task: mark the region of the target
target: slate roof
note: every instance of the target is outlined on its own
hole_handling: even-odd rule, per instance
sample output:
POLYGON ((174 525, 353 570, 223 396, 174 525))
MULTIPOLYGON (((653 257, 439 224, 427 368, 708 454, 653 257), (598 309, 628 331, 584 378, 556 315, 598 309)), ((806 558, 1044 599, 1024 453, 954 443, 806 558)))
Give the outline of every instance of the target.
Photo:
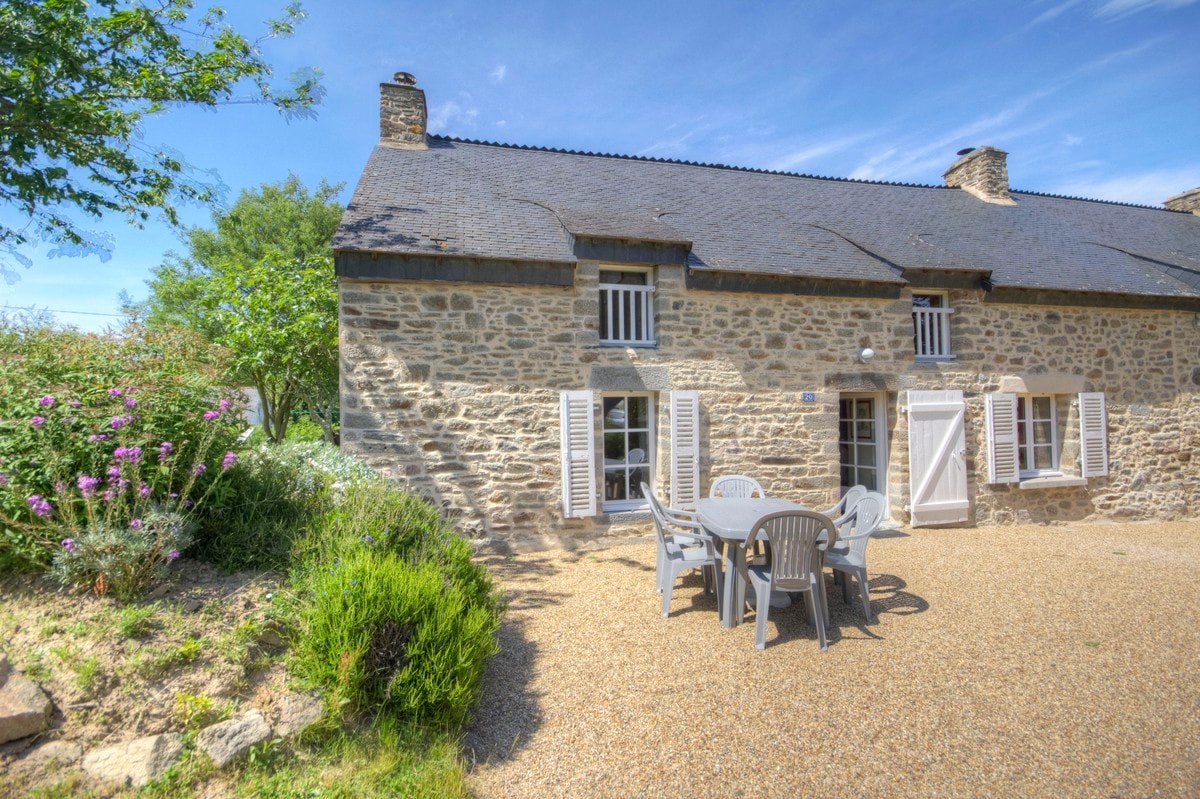
POLYGON ((566 263, 574 262, 573 236, 589 236, 691 244, 690 268, 898 284, 905 269, 974 271, 990 278, 992 286, 1174 297, 1200 297, 1200 216, 1151 208, 1014 191, 1015 206, 988 204, 958 189, 823 178, 649 159, 566 152, 432 137, 427 150, 375 147, 333 242, 334 250, 566 263))

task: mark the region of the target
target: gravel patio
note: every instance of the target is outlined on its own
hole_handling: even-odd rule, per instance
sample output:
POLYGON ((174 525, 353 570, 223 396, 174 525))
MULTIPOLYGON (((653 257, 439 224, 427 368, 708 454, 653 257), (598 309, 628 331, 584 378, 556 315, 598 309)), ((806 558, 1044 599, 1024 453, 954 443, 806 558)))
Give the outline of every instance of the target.
POLYGON ((480 798, 518 797, 1077 796, 1081 797, 1198 796, 1200 779, 1200 522, 896 530, 872 542, 868 553, 875 624, 864 625, 860 607, 830 590, 833 630, 828 652, 822 654, 800 606, 771 612, 766 651, 754 650, 753 612, 734 630, 724 630, 696 572, 677 583, 670 619, 661 618, 654 583, 654 546, 651 540, 594 551, 552 551, 486 559, 511 603, 500 633, 503 651, 490 662, 482 699, 465 739, 472 788, 480 798))

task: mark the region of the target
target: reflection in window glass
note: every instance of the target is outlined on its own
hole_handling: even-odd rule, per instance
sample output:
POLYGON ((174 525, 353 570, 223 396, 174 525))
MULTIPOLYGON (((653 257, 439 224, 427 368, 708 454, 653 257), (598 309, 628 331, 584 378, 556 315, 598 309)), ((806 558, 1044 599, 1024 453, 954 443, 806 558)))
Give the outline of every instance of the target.
POLYGON ((645 506, 645 499, 639 487, 642 482, 650 483, 652 479, 652 399, 648 396, 605 396, 602 400, 604 420, 604 507, 608 510, 626 510, 645 506))

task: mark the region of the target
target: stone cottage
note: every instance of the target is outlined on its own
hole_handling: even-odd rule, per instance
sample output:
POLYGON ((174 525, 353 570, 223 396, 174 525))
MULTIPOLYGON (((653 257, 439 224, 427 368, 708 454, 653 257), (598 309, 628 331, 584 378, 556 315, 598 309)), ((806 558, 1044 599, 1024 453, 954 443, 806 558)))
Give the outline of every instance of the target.
POLYGON ((381 132, 334 242, 340 293, 342 446, 456 514, 463 529, 498 546, 569 545, 648 531, 643 480, 679 507, 689 507, 721 474, 751 474, 772 494, 824 507, 847 485, 864 484, 888 495, 893 518, 914 526, 1112 518, 1179 518, 1200 508, 1200 285, 1200 189, 1173 197, 1160 209, 1011 190, 1003 151, 985 146, 958 153, 940 187, 854 181, 691 163, 494 144, 427 135, 425 96, 408 74, 381 85, 381 132))

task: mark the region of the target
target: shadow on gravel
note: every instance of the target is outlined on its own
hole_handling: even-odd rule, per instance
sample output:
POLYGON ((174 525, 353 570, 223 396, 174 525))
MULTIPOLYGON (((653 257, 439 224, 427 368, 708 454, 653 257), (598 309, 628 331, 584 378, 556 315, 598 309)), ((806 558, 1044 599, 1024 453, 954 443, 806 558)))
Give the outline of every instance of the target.
POLYGON ((469 770, 480 764, 507 760, 524 747, 544 722, 540 703, 541 697, 530 690, 529 684, 538 650, 537 645, 526 637, 524 622, 508 616, 502 622, 497 635, 500 651, 488 661, 483 681, 481 698, 473 713, 473 720, 468 726, 462 741, 462 750, 468 761, 469 770))

